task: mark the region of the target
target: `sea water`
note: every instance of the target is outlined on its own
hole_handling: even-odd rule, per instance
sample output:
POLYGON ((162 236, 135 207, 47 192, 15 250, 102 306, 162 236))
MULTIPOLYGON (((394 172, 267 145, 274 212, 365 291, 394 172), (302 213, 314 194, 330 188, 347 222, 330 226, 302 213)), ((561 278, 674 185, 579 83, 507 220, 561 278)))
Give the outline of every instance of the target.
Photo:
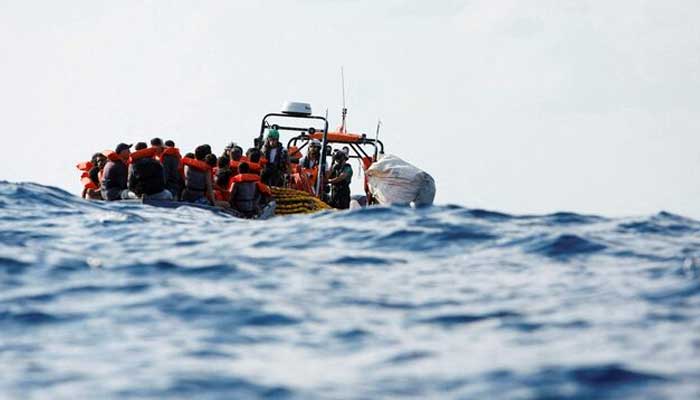
POLYGON ((517 216, 447 205, 424 208, 381 207, 256 221, 240 220, 196 208, 163 209, 142 205, 85 201, 57 188, 4 182, 0 184, 0 398, 37 399, 111 398, 235 399, 529 398, 700 398, 700 222, 669 213, 622 219, 564 213, 536 216, 517 216))

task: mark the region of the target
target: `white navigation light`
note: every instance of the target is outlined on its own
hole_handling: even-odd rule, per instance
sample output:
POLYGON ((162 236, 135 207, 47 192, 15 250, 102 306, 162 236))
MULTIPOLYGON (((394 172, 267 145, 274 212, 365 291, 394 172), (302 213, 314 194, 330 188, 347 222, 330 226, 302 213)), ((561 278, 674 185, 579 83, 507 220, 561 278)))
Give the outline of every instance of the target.
POLYGON ((288 101, 283 104, 282 113, 286 114, 295 115, 302 115, 306 116, 311 115, 312 111, 311 107, 309 103, 297 102, 290 102, 288 101))

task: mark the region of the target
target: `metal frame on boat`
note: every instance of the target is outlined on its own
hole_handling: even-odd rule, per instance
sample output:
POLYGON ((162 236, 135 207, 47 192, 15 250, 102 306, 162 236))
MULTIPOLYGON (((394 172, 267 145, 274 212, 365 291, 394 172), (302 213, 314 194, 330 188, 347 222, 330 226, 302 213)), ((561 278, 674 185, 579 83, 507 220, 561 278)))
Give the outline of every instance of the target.
MULTIPOLYGON (((257 148, 263 148, 265 131, 271 129, 298 133, 287 141, 287 150, 295 146, 298 152, 307 147, 312 140, 321 140, 320 171, 326 171, 326 159, 329 154, 329 144, 341 144, 346 145, 350 151, 348 156, 362 161, 365 169, 378 160, 379 155, 384 154, 384 144, 378 138, 374 139, 368 138, 366 134, 344 133, 344 125, 339 132, 329 132, 329 125, 326 117, 312 115, 310 106, 305 103, 285 103, 282 113, 267 113, 262 120, 259 135, 254 141, 257 148), (294 119, 305 119, 323 122, 323 128, 287 124, 271 123, 271 118, 294 119)), ((323 188, 323 174, 318 174, 314 187, 317 197, 322 198, 324 193, 323 188)), ((365 184, 365 190, 369 204, 371 196, 365 184)))

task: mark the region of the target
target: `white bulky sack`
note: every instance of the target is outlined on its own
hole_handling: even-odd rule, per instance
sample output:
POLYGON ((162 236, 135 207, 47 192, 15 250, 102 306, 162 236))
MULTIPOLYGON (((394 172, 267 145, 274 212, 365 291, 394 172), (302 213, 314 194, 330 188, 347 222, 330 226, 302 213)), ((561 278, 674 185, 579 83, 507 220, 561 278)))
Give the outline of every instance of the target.
POLYGON ((370 190, 374 198, 381 204, 402 204, 407 205, 412 203, 417 206, 432 205, 436 191, 434 179, 427 173, 394 155, 386 155, 370 166, 366 173, 370 190))

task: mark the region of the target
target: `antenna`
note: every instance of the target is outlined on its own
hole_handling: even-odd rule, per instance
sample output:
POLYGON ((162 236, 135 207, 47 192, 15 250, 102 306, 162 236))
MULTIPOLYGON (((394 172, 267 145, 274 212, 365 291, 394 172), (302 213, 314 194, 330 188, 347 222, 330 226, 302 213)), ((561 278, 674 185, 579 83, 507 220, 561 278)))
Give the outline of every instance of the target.
POLYGON ((345 89, 344 72, 344 68, 345 67, 341 66, 341 75, 342 95, 343 99, 342 100, 343 104, 342 113, 342 121, 340 131, 340 133, 346 133, 346 122, 347 110, 346 106, 345 89))

